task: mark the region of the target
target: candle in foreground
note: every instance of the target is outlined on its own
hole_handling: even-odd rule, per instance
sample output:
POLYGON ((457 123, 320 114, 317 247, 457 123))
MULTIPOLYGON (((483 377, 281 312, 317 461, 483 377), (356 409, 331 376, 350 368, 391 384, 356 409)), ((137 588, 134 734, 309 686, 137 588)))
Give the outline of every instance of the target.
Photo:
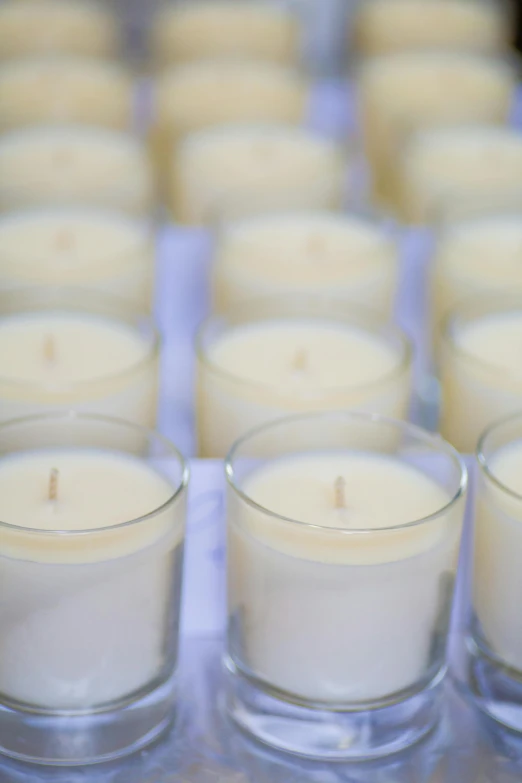
POLYGON ((463 303, 448 315, 442 337, 441 356, 442 407, 441 433, 463 453, 474 452, 479 438, 484 429, 500 418, 516 412, 522 408, 522 371, 520 367, 520 358, 522 351, 522 300, 512 293, 505 293, 496 297, 490 294, 463 303))
POLYGON ((306 294, 320 293, 337 296, 390 316, 397 283, 398 271, 398 242, 389 227, 373 218, 355 213, 341 214, 322 212, 296 212, 276 215, 265 215, 226 224, 219 236, 214 269, 214 306, 219 311, 227 310, 243 301, 262 296, 266 299, 299 293, 306 294))
POLYGON ((267 742, 308 755, 345 757, 383 753, 382 744, 394 743, 397 751, 406 715, 414 716, 422 703, 428 714, 433 708, 428 695, 416 701, 430 682, 433 688, 445 670, 445 648, 464 505, 465 471, 456 454, 444 442, 408 425, 368 416, 341 413, 289 418, 250 433, 233 448, 227 461, 229 548, 229 653, 233 674, 240 681, 231 715, 267 742), (412 708, 389 718, 379 733, 379 709, 406 701, 412 708), (368 710, 372 710, 371 733, 368 729, 368 710))
POLYGON ((180 146, 178 155, 173 157, 171 176, 171 208, 176 219, 183 223, 196 224, 212 222, 274 210, 339 208, 343 200, 347 175, 347 160, 338 144, 323 138, 306 129, 287 126, 270 125, 266 126, 222 126, 196 132, 187 136, 180 146))
POLYGON ((132 79, 124 67, 116 63, 96 59, 66 56, 46 56, 10 61, 0 67, 0 126, 5 129, 51 121, 67 122, 125 129, 130 129, 133 119, 134 97, 132 79))
POLYGON ((22 57, 39 53, 62 53, 92 56, 102 56, 113 55, 120 46, 117 22, 105 5, 93 0, 7 0, 0 5, 0 59, 22 57))
POLYGON ((510 17, 504 4, 489 0, 406 0, 367 0, 358 7, 356 22, 356 38, 358 47, 364 54, 371 55, 430 47, 490 51, 505 49, 511 40, 510 17))
POLYGON ((150 320, 141 316, 132 305, 98 291, 59 288, 6 290, 0 296, 0 421, 62 409, 74 408, 106 415, 114 415, 143 426, 154 426, 156 420, 159 338, 150 320))
POLYGON ((291 412, 351 408, 374 411, 398 418, 406 418, 410 394, 410 347, 403 334, 375 316, 360 312, 351 305, 332 298, 306 301, 284 297, 278 301, 247 302, 231 311, 224 317, 211 319, 204 324, 198 336, 198 386, 197 419, 199 456, 215 458, 223 457, 234 441, 250 429, 291 412))
POLYGON ((76 203, 115 207, 131 213, 144 214, 152 208, 154 194, 154 175, 146 148, 138 139, 129 133, 95 127, 43 125, 9 132, 0 136, 0 209, 60 203, 76 203))
POLYGON ((116 210, 63 206, 15 211, 0 216, 0 285, 63 286, 92 287, 124 298, 146 312, 151 310, 154 270, 154 244, 149 225, 116 210))
POLYGON ((176 666, 184 525, 184 499, 187 477, 181 456, 161 437, 117 420, 67 414, 60 416, 27 418, 0 426, 0 502, 3 599, 0 614, 0 700, 9 702, 0 715, 0 749, 34 760, 81 763, 118 755, 152 739, 171 715, 174 700, 173 679, 176 666), (46 710, 35 727, 30 709, 46 710), (55 722, 66 709, 68 722, 55 722), (140 703, 145 699, 155 708, 147 710, 140 703))
POLYGON ((485 125, 466 125, 445 127, 423 131, 414 135, 404 149, 399 166, 399 195, 401 212, 408 221, 421 223, 434 221, 453 207, 474 199, 501 200, 519 192, 522 179, 522 133, 514 128, 485 125))
POLYGON ((256 0, 246 3, 235 0, 190 0, 190 2, 166 2, 157 17, 152 32, 152 45, 158 59, 164 62, 179 62, 215 58, 231 58, 238 57, 276 62, 295 62, 299 56, 300 40, 299 22, 296 15, 290 10, 272 3, 256 0))
POLYGON ((372 169, 374 190, 377 197, 394 204, 397 200, 396 165, 406 139, 417 130, 447 123, 469 122, 504 123, 508 119, 517 83, 517 70, 505 59, 466 52, 425 51, 419 52, 408 52, 370 58, 362 64, 359 76, 359 96, 363 139, 372 169))

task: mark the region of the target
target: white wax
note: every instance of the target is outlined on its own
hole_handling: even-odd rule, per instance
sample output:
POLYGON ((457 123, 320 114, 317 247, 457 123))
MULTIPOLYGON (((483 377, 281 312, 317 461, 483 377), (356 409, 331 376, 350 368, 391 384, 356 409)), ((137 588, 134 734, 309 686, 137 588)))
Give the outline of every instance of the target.
POLYGON ((168 614, 173 583, 179 588, 180 548, 184 522, 181 504, 175 504, 148 522, 106 533, 98 529, 131 521, 160 508, 175 492, 168 481, 136 457, 101 451, 54 449, 47 451, 24 452, 0 459, 0 515, 1 523, 39 530, 95 531, 76 539, 63 535, 59 538, 4 527, 1 534, 2 606, 0 613, 0 692, 11 699, 49 708, 80 709, 122 698, 145 686, 161 673, 173 642, 168 637, 168 614), (49 475, 53 469, 59 471, 57 501, 48 500, 49 475))
POLYGON ((143 213, 152 207, 154 189, 154 178, 147 151, 138 139, 127 133, 105 129, 80 126, 61 127, 49 125, 9 132, 0 137, 0 204, 1 208, 54 203, 77 203, 118 207, 128 212, 143 213))
POLYGON ((117 417, 148 426, 155 425, 157 386, 157 360, 150 335, 141 334, 138 329, 122 321, 84 313, 42 311, 3 316, 0 321, 0 419, 7 420, 66 407, 72 407, 117 417))
POLYGON ((302 212, 289 214, 261 216, 228 224, 220 234, 214 268, 214 305, 219 310, 224 310, 246 300, 258 297, 268 298, 297 293, 319 293, 345 297, 349 301, 364 305, 376 312, 390 313, 396 288, 398 269, 398 250, 396 242, 384 227, 356 215, 340 215, 317 212, 302 212))
POLYGON ((7 0, 0 5, 0 58, 11 58, 43 53, 54 53, 58 52, 94 56, 104 56, 115 53, 119 43, 116 21, 102 3, 97 3, 90 0, 7 0))
POLYGON ((522 179, 522 133, 513 128, 479 125, 469 125, 426 130, 413 137, 410 144, 405 148, 400 170, 402 211, 408 220, 416 222, 427 222, 435 220, 453 207, 480 198, 493 200, 518 193, 522 179))
MULTIPOLYGON (((487 644, 494 653, 508 666, 522 671, 522 639, 520 633, 520 602, 522 598, 522 501, 493 485, 491 480, 482 477, 475 526, 474 608, 487 644)), ((488 466, 490 474, 508 490, 522 497, 522 443, 517 440, 501 448, 490 458, 488 466)))
POLYGON ((284 320, 276 318, 228 328, 205 348, 205 357, 200 353, 198 371, 198 430, 200 457, 223 457, 235 440, 252 428, 290 412, 350 408, 370 410, 403 419, 407 412, 410 388, 409 369, 404 347, 386 342, 384 337, 341 321, 297 318, 284 320))
POLYGON ((154 249, 148 226, 114 210, 101 210, 78 207, 58 207, 52 208, 12 212, 0 217, 0 284, 52 286, 56 285, 87 286, 102 290, 136 303, 144 311, 149 311, 151 307, 154 261, 154 249))
POLYGON ((482 316, 462 324, 457 324, 453 330, 453 350, 446 340, 442 350, 441 373, 443 400, 441 430, 445 437, 463 452, 471 452, 475 450, 478 439, 487 426, 522 407, 522 367, 520 359, 522 355, 522 310, 510 309, 505 311, 482 316))
POLYGON ((460 48, 471 50, 498 50, 506 47, 510 39, 509 18, 501 3, 488 0, 365 0, 359 7, 356 22, 357 44, 364 53, 372 55, 390 52, 433 47, 460 48))
POLYGON ((367 154, 373 169, 375 187, 379 194, 395 203, 398 196, 396 192, 397 163, 407 139, 414 131, 443 124, 460 122, 505 123, 509 115, 517 82, 517 72, 505 60, 463 52, 424 51, 403 53, 371 58, 361 66, 359 80, 359 94, 362 131, 367 154))
POLYGON ((262 507, 293 522, 270 518, 239 500, 231 501, 229 553, 230 611, 243 635, 246 665, 261 679, 282 690, 309 700, 342 704, 383 698, 416 684, 433 663, 430 652, 438 634, 446 632, 437 624, 448 612, 459 539, 461 510, 455 509, 423 525, 391 531, 381 529, 414 522, 442 510, 451 499, 446 490, 415 467, 392 457, 365 453, 339 451, 335 453, 300 454, 272 461, 248 475, 241 486, 244 493, 262 507), (335 483, 343 477, 346 508, 336 509, 335 483))
POLYGON ((0 126, 8 128, 50 121, 65 121, 125 129, 130 127, 133 116, 133 83, 127 71, 118 64, 94 59, 65 56, 45 56, 9 61, 0 68, 0 126))
POLYGON ((277 62, 291 62, 297 60, 299 45, 299 27, 297 17, 289 10, 263 0, 252 0, 246 3, 235 0, 191 0, 183 3, 166 3, 164 9, 158 15, 153 30, 153 46, 157 57, 164 61, 191 61, 209 58, 227 58, 240 57, 277 62))
POLYGON ((272 209, 306 209, 339 207, 343 199, 346 174, 346 160, 339 146, 303 128, 273 125, 269 126, 226 126, 199 131, 186 137, 172 163, 171 201, 174 215, 181 222, 195 224, 254 214, 272 209))

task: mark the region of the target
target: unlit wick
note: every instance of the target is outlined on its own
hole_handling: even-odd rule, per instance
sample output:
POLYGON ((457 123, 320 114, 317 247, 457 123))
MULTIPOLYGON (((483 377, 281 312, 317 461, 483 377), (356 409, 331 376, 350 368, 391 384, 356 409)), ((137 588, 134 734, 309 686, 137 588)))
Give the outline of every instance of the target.
POLYGON ((63 230, 56 235, 56 247, 59 251, 64 252, 71 251, 74 245, 74 241, 73 237, 69 231, 63 230))
POLYGON ((48 497, 49 501, 53 502, 57 501, 58 493, 58 486, 59 472, 56 468, 52 468, 50 472, 49 478, 48 493, 48 497))
POLYGON ((308 360, 307 354, 305 350, 299 350, 296 354, 293 362, 293 366, 296 371, 300 372, 304 372, 307 368, 308 360))
POLYGON ((334 486, 335 494, 335 508, 340 510, 342 509, 346 509, 346 480, 342 477, 338 477, 335 482, 334 486))
POLYGON ((306 250, 308 254, 313 256, 320 255, 324 252, 325 247, 324 238, 316 235, 313 235, 307 238, 306 245, 306 250))
POLYGON ((54 337, 52 335, 48 335, 45 339, 44 344, 44 355, 47 362, 51 363, 55 361, 56 357, 56 349, 54 337))

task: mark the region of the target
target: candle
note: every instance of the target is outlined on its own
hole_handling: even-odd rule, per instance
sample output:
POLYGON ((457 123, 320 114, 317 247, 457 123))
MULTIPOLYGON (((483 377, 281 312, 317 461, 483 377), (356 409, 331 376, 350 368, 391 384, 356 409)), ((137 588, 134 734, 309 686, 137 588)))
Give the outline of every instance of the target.
POLYGON ((397 51, 432 47, 463 48, 469 50, 498 50, 506 47, 511 37, 509 16, 502 4, 489 0, 414 0, 366 0, 358 9, 356 21, 356 35, 358 48, 366 54, 373 55, 397 51))
POLYGON ((243 57, 274 62, 292 62, 298 58, 300 43, 300 33, 297 18, 291 11, 274 3, 252 0, 246 3, 235 0, 190 0, 190 2, 166 3, 158 15, 152 30, 152 45, 158 59, 164 61, 191 61, 209 58, 243 57))
POLYGON ((190 132, 215 125, 230 123, 278 122, 298 125, 305 119, 308 102, 308 84, 298 71, 281 65, 247 60, 231 61, 212 60, 171 67, 159 77, 156 88, 156 142, 160 147, 159 151, 167 155, 172 144, 190 132))
POLYGON ((46 56, 6 62, 0 69, 0 125, 5 129, 51 121, 66 121, 124 129, 130 127, 133 117, 133 84, 130 76, 124 67, 118 64, 94 59, 66 56, 46 56))
POLYGON ((17 211, 0 215, 0 285, 32 285, 50 286, 63 285, 86 286, 109 292, 133 302, 144 312, 151 310, 154 266, 154 246, 150 228, 145 223, 137 221, 116 210, 61 206, 34 210, 17 211))
POLYGON ((23 757, 61 763, 101 760, 147 742, 161 730, 165 713, 170 718, 174 698, 172 678, 176 667, 187 473, 180 455, 161 437, 117 420, 67 414, 18 420, 0 426, 0 506, 3 609, 0 613, 0 700, 8 703, 10 725, 0 716, 3 731, 0 748, 23 757), (34 715, 25 706, 46 711, 32 731, 27 730, 34 715), (56 717, 66 709, 68 723, 61 728, 56 717))
POLYGON ((0 59, 14 58, 39 53, 57 52, 93 56, 104 56, 115 53, 119 45, 117 25, 115 20, 104 4, 88 0, 7 0, 0 6, 0 59))
POLYGON ((75 126, 56 126, 48 125, 12 131, 0 137, 0 208, 75 202, 116 207, 129 212, 143 213, 151 209, 154 193, 154 178, 151 165, 145 148, 138 139, 127 133, 107 129, 75 126))
MULTIPOLYGON (((284 699, 285 729, 278 737, 310 756, 322 749, 338 758, 364 752, 370 757, 385 734, 379 735, 378 713, 363 721, 366 712, 406 701, 440 677, 445 667, 445 647, 464 505, 465 471, 456 454, 441 441, 406 425, 369 416, 339 413, 288 418, 251 433, 235 446, 227 460, 229 553, 229 653, 235 675, 263 693, 269 687, 273 700, 284 699), (292 736, 293 702, 302 721, 315 725, 315 732, 292 736)), ((267 723, 260 728, 266 742, 268 731, 277 736, 276 706, 270 698, 262 704, 267 723)), ((249 697, 245 710, 232 713, 248 729, 257 731, 249 697)), ((389 742, 400 724, 399 712, 386 723, 389 742)), ((410 717, 416 712, 413 699, 410 717)))
POLYGON ((386 226, 371 218, 353 213, 344 215, 322 212, 297 212, 277 215, 264 215, 227 224, 220 233, 213 272, 214 306, 220 312, 247 300, 262 296, 267 300, 297 293, 309 294, 316 292, 345 298, 368 307, 374 311, 390 315, 396 289, 398 270, 398 248, 396 240, 386 226))
POLYGON ((522 175, 522 133, 513 128, 479 125, 469 125, 426 130, 414 136, 404 151, 400 173, 401 181, 400 185, 402 213, 412 222, 427 222, 454 205, 480 197, 496 199, 518 192, 522 175))
POLYGON ((515 412, 522 407, 522 374, 518 369, 522 346, 522 302, 515 296, 505 295, 496 297, 489 294, 481 298, 467 302, 451 313, 446 323, 441 348, 442 411, 441 432, 462 452, 474 452, 480 433, 496 420, 515 412))
POLYGON ((401 418, 407 415, 410 391, 410 347, 404 336, 394 328, 339 301, 328 298, 318 303, 313 297, 309 302, 284 299, 277 302, 249 302, 231 312, 227 318, 213 318, 204 324, 198 336, 198 395, 197 408, 199 452, 201 457, 223 457, 236 439, 253 427, 294 411, 352 408, 370 410, 401 418))
POLYGON ((97 291, 49 288, 45 289, 5 290, 0 297, 0 419, 4 420, 71 407, 108 415, 114 415, 139 424, 153 426, 156 418, 159 338, 152 324, 126 303, 97 291))
POLYGON ((178 221, 193 224, 251 214, 269 209, 328 208, 339 207, 343 199, 346 174, 345 157, 337 144, 324 139, 305 129, 275 126, 227 126, 199 131, 186 137, 172 162, 171 181, 171 209, 178 221))
POLYGON ((377 196, 394 204, 397 200, 397 161, 404 145, 404 139, 417 130, 447 123, 470 122, 503 123, 508 119, 517 82, 516 69, 504 59, 463 52, 424 51, 395 54, 371 58, 361 66, 359 78, 359 97, 363 138, 374 177, 374 189, 377 196))

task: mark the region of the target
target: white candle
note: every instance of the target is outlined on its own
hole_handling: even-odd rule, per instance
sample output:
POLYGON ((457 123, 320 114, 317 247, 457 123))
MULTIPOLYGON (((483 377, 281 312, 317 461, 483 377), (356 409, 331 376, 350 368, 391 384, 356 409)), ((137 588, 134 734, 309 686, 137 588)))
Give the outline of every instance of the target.
POLYGON ((0 58, 14 58, 39 53, 59 52, 95 56, 104 56, 115 53, 119 43, 118 29, 115 19, 103 4, 87 0, 7 0, 0 6, 0 58))
POLYGON ((343 199, 346 176, 346 159, 338 145, 322 138, 305 129, 275 126, 227 126, 199 131, 187 136, 172 162, 171 180, 171 207, 176 219, 184 223, 201 223, 264 211, 268 209, 333 208, 340 206, 343 199))
MULTIPOLYGON (((26 299, 27 311, 22 305, 19 312, 10 311, 12 294, 6 292, 0 323, 0 417, 3 421, 33 414, 70 408, 116 416, 138 424, 154 426, 156 417, 158 362, 158 338, 152 327, 145 324, 142 330, 137 319, 98 314, 94 305, 83 310, 74 308, 74 294, 64 289, 63 300, 50 310, 44 305, 31 312, 31 296, 26 299)), ((101 296, 94 291, 92 298, 96 300, 101 296)))
POLYGON ((167 155, 171 145, 187 133, 215 125, 230 123, 278 122, 291 124, 304 122, 308 104, 308 84, 297 70, 275 64, 247 60, 231 61, 212 60, 172 67, 164 72, 158 80, 156 88, 156 124, 155 135, 157 144, 161 144, 161 152, 167 155))
POLYGON ((325 312, 308 318, 302 313, 291 314, 292 302, 285 302, 291 313, 286 317, 274 314, 256 319, 255 306, 246 304, 242 319, 234 311, 229 323, 209 321, 199 334, 198 391, 197 405, 199 452, 202 457, 223 457, 235 440, 252 428, 290 412, 352 408, 376 411, 399 419, 407 415, 410 391, 410 349, 403 336, 388 327, 382 332, 365 318, 359 322, 349 307, 342 314, 336 313, 336 302, 328 300, 325 304, 325 312))
POLYGON ((151 310, 154 267, 154 245, 149 227, 115 210, 102 210, 79 207, 52 207, 52 208, 11 212, 0 217, 0 285, 35 285, 50 286, 63 285, 86 286, 112 293, 134 303, 146 312, 151 310))
POLYGON ((3 527, 0 538, 0 557, 3 575, 3 608, 0 614, 0 691, 8 699, 51 709, 82 709, 123 698, 150 684, 164 669, 173 641, 167 637, 172 586, 180 587, 181 549, 183 534, 183 511, 179 504, 167 508, 148 523, 105 533, 100 529, 142 517, 164 505, 175 491, 166 479, 135 457, 100 451, 55 449, 17 454, 0 460, 0 516, 3 524, 30 528, 43 534, 3 527), (56 499, 49 500, 50 472, 58 471, 56 499), (48 530, 66 531, 61 540, 43 535, 48 530), (81 530, 93 531, 80 538, 66 536, 81 530))
POLYGON ((390 52, 431 47, 463 48, 469 50, 498 50, 506 47, 511 37, 509 24, 511 20, 502 3, 489 0, 365 0, 358 8, 356 23, 357 45, 362 52, 372 55, 390 52))
POLYGON ((181 3, 167 3, 158 15, 152 31, 152 44, 158 58, 163 61, 191 61, 209 58, 243 57, 276 62, 292 62, 298 58, 300 40, 298 19, 292 12, 274 3, 255 0, 246 3, 235 0, 192 0, 181 3))
POLYGON ((522 372, 519 368, 522 351, 522 305, 505 297, 505 301, 492 299, 487 295, 484 300, 473 302, 458 309, 450 319, 446 328, 441 349, 442 413, 441 433, 462 452, 473 452, 482 431, 496 420, 515 412, 522 407, 522 372))
POLYGON ((382 223, 354 214, 341 215, 317 212, 304 212, 262 216, 227 224, 219 236, 214 269, 214 304, 217 310, 226 310, 243 301, 261 296, 267 299, 295 293, 317 293, 337 295, 370 308, 374 311, 390 314, 396 289, 398 272, 398 242, 382 223))
POLYGON ((371 58, 361 66, 359 77, 359 96, 363 139, 373 172, 376 195, 393 203, 397 200, 397 161, 407 136, 417 130, 447 123, 468 122, 503 123, 508 119, 517 82, 517 71, 503 59, 462 52, 423 51, 403 53, 371 58))
POLYGON ((152 207, 154 192, 154 177, 146 148, 130 134, 106 129, 76 126, 65 127, 42 126, 9 132, 0 137, 0 204, 1 208, 54 203, 68 203, 75 202, 117 207, 133 213, 144 213, 152 207))
POLYGON ((239 486, 247 498, 278 517, 272 517, 229 493, 229 609, 232 623, 230 632, 232 657, 261 681, 301 699, 326 704, 347 705, 380 700, 417 685, 431 668, 442 664, 433 660, 433 645, 446 628, 438 626, 441 618, 448 617, 459 543, 462 506, 444 510, 453 498, 446 489, 417 467, 389 455, 342 449, 329 453, 319 448, 320 453, 302 453, 276 459, 249 473, 239 486), (421 520, 439 512, 440 516, 428 523, 391 530, 385 529, 421 520))
POLYGON ((519 192, 522 175, 522 133, 513 128, 478 125, 469 125, 426 130, 414 136, 404 150, 400 167, 400 195, 402 211, 407 219, 414 222, 427 222, 435 219, 453 206, 479 197, 498 199, 519 192))
POLYGON ((66 121, 124 129, 130 128, 133 118, 133 82, 125 68, 119 64, 86 58, 65 56, 48 56, 9 61, 0 68, 0 125, 5 128, 42 123, 48 121, 66 121))

